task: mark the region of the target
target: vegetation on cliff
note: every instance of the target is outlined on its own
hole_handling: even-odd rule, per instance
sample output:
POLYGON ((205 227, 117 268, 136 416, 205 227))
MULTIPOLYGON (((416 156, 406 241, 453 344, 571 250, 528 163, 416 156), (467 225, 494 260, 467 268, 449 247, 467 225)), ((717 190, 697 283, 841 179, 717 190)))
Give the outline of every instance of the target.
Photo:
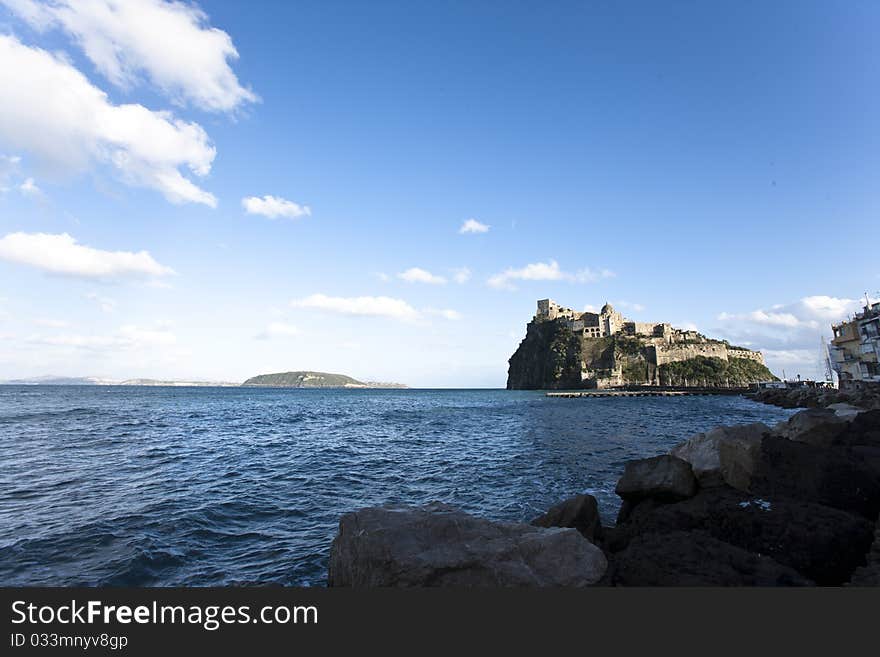
POLYGON ((766 366, 752 360, 740 358, 730 358, 726 361, 719 358, 698 356, 687 360, 677 362, 667 363, 660 366, 660 380, 665 385, 679 386, 683 385, 732 386, 745 386, 752 382, 774 380, 778 380, 766 366))

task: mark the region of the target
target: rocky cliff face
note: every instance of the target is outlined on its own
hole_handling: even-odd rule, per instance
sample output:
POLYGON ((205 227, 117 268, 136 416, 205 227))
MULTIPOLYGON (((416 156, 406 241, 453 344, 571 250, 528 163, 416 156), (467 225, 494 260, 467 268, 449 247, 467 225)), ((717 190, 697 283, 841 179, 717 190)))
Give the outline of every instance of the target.
POLYGON ((581 387, 581 341, 562 322, 529 322, 526 336, 510 359, 507 385, 507 389, 560 389, 581 387))

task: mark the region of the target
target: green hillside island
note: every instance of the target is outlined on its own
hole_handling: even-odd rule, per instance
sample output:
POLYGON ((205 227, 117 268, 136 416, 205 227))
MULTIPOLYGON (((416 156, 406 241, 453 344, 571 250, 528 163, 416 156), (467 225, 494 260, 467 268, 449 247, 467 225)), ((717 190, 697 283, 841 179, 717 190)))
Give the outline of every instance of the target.
POLYGON ((765 365, 760 352, 709 338, 695 331, 678 329, 667 323, 632 322, 606 304, 599 313, 573 311, 547 299, 538 302, 538 311, 527 327, 526 336, 510 359, 507 389, 582 389, 648 385, 684 387, 719 386, 739 387, 761 381, 778 380, 765 365))
POLYGON ((242 386, 265 387, 312 388, 407 388, 405 384, 374 382, 363 382, 346 375, 311 371, 291 371, 281 373, 263 374, 250 378, 243 382, 242 386))

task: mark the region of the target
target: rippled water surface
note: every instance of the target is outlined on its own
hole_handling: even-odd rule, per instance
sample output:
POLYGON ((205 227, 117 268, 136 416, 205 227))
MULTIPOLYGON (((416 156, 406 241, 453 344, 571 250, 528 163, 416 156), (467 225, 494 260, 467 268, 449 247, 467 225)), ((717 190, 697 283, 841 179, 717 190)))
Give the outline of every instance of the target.
POLYGON ((392 502, 417 504, 439 499, 485 517, 526 521, 563 498, 582 491, 597 495, 606 523, 612 522, 619 503, 612 490, 626 460, 661 453, 690 435, 717 425, 786 419, 792 412, 734 397, 551 399, 541 393, 475 390, 296 390, 292 389, 0 386, 0 585, 216 585, 246 583, 321 585, 325 580, 329 546, 341 513, 361 507, 392 502))

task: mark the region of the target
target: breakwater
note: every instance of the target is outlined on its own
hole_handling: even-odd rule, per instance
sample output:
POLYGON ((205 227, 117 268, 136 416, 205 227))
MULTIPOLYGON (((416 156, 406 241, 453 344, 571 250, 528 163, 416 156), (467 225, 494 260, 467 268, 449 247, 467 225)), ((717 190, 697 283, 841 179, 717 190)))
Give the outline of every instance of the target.
POLYGON ((544 396, 558 398, 598 398, 617 397, 621 398, 632 397, 672 397, 695 396, 724 395, 741 395, 749 389, 745 388, 705 388, 671 389, 662 390, 646 388, 635 390, 608 390, 547 392, 544 396))

